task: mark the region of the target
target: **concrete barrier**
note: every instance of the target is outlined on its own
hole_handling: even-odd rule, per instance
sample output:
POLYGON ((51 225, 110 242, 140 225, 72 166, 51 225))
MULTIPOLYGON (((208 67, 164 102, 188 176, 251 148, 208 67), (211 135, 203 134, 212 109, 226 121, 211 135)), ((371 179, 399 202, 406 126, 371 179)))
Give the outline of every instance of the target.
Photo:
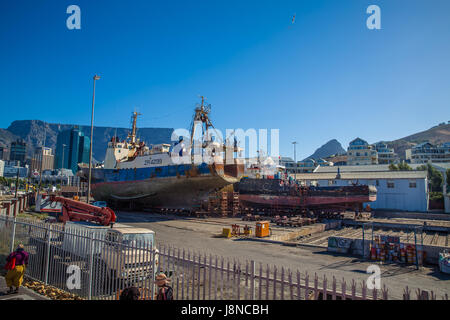
MULTIPOLYGON (((339 253, 350 254, 358 256, 362 256, 363 252, 363 240, 343 237, 329 237, 329 239, 327 251, 339 253)), ((432 264, 438 264, 439 253, 448 248, 444 247, 428 245, 421 245, 422 248, 426 255, 425 262, 432 264)), ((370 256, 370 246, 371 240, 364 239, 364 258, 369 260, 370 256)), ((406 245, 414 245, 413 241, 408 243, 402 242, 406 245)))
POLYGON ((335 220, 330 220, 323 223, 318 223, 306 226, 301 227, 295 231, 285 233, 280 235, 276 235, 268 237, 267 240, 270 240, 279 242, 288 241, 299 238, 298 237, 311 235, 317 233, 323 232, 330 229, 339 228, 341 225, 341 220, 333 221, 335 220))
POLYGON ((375 218, 398 218, 421 219, 426 219, 439 220, 450 221, 450 214, 446 213, 429 213, 407 212, 400 212, 380 211, 374 211, 374 213, 373 214, 375 218))
POLYGON ((445 232, 450 232, 450 227, 440 226, 434 226, 428 225, 424 226, 423 224, 417 223, 418 224, 411 223, 407 224, 403 223, 385 222, 360 221, 348 220, 342 220, 342 223, 346 226, 357 226, 361 227, 364 224, 370 223, 376 228, 402 229, 403 230, 412 229, 415 227, 422 227, 424 231, 445 232))

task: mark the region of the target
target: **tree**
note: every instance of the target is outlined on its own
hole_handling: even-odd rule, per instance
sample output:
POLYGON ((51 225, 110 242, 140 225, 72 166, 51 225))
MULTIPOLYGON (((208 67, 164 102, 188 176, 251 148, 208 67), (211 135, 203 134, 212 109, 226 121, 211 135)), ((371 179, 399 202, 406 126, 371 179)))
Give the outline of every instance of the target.
POLYGON ((450 193, 450 169, 447 169, 446 172, 447 189, 447 192, 450 193))
POLYGON ((413 170, 407 163, 403 162, 402 162, 397 165, 393 164, 390 164, 389 166, 389 170, 394 171, 408 171, 413 170))
POLYGON ((441 191, 442 193, 443 176, 441 173, 430 164, 426 164, 428 165, 424 165, 417 167, 417 170, 422 171, 426 170, 428 172, 427 176, 431 187, 431 191, 436 191, 434 192, 441 191))
POLYGON ((398 170, 403 171, 409 171, 413 170, 412 167, 410 167, 407 163, 403 162, 401 163, 399 163, 398 166, 398 170))
POLYGON ((390 164, 389 166, 389 170, 393 171, 397 171, 400 169, 394 164, 390 164))

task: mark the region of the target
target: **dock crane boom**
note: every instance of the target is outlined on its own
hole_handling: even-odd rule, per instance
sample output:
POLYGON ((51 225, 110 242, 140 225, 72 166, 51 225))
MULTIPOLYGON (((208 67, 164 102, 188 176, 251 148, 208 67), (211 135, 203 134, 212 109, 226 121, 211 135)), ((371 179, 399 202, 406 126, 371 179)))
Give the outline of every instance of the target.
POLYGON ((55 202, 61 203, 62 209, 62 213, 59 220, 65 223, 68 221, 83 221, 94 222, 104 226, 111 225, 116 221, 116 216, 113 210, 107 207, 100 207, 89 204, 83 202, 62 197, 53 195, 50 197, 50 201, 55 202))

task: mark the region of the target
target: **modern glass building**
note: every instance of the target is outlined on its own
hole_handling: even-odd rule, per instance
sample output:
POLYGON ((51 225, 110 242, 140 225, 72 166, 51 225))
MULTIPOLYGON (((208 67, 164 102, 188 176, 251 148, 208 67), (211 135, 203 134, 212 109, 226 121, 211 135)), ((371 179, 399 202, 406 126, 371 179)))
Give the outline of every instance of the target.
POLYGON ((74 174, 78 171, 78 163, 89 163, 89 157, 90 141, 89 137, 84 136, 84 132, 80 131, 78 127, 74 127, 73 129, 63 131, 58 134, 57 138, 55 154, 55 168, 57 169, 64 168, 71 169, 74 174))
POLYGON ((18 140, 13 142, 12 141, 10 148, 10 161, 20 161, 20 164, 23 165, 25 164, 26 154, 26 143, 21 139, 18 140))

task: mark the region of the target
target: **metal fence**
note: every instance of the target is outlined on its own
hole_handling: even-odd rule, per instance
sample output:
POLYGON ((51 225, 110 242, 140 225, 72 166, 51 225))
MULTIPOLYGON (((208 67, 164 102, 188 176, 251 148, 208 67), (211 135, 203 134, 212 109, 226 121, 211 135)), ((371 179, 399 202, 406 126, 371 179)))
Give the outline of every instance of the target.
MULTIPOLYGON (((227 300, 231 299, 268 300, 308 300, 325 299, 342 300, 389 299, 388 290, 385 286, 380 290, 367 288, 365 281, 358 283, 353 280, 349 283, 344 280, 332 279, 285 268, 272 267, 251 261, 242 262, 163 245, 156 247, 154 243, 146 241, 123 242, 111 237, 98 238, 88 231, 68 232, 61 224, 38 222, 25 219, 11 218, 0 215, 0 259, 4 259, 19 243, 23 243, 30 256, 26 276, 87 299, 116 300, 123 289, 129 286, 136 286, 141 290, 141 299, 153 299, 157 289, 154 280, 156 273, 164 272, 171 280, 175 300, 227 300)), ((419 289, 416 293, 417 299, 437 299, 433 292, 428 295, 419 289)), ((403 299, 413 299, 414 294, 405 287, 403 299)), ((447 295, 442 299, 448 299, 447 295)))

